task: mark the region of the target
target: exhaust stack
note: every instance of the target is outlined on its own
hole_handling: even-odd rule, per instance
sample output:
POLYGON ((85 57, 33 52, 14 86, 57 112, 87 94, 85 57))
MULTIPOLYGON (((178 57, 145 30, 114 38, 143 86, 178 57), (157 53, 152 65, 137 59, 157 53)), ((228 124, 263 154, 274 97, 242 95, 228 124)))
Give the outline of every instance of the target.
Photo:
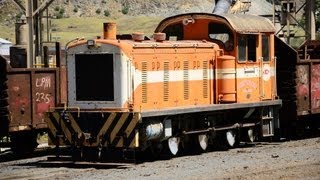
POLYGON ((116 34, 117 32, 116 27, 116 23, 114 22, 107 22, 109 23, 104 23, 103 26, 104 31, 103 32, 103 38, 105 39, 116 40, 116 34))
POLYGON ((213 11, 213 14, 218 14, 216 15, 227 13, 232 3, 232 0, 220 0, 216 1, 216 4, 213 11))

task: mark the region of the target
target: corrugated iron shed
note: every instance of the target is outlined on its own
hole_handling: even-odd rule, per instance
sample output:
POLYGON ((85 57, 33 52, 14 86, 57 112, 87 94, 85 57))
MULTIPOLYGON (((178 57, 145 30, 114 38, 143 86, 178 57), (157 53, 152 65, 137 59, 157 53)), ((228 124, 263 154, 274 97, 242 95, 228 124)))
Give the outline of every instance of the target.
POLYGON ((13 44, 11 42, 4 39, 0 38, 0 55, 9 56, 10 54, 10 48, 13 44))

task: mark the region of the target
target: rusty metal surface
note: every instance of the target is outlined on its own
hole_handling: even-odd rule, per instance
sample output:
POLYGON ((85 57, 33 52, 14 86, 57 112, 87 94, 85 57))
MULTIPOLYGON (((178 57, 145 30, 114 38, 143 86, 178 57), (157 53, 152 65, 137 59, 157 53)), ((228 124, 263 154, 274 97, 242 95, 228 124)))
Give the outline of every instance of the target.
POLYGON ((311 69, 311 109, 312 113, 320 113, 320 63, 316 64, 312 64, 311 69))
POLYGON ((305 60, 320 60, 320 41, 318 40, 308 40, 304 42, 298 49, 300 59, 305 60))
POLYGON ((44 113, 51 107, 55 107, 57 95, 56 91, 56 87, 57 69, 30 69, 20 68, 18 69, 12 69, 7 73, 8 81, 8 92, 9 98, 8 100, 10 116, 10 121, 9 130, 10 132, 33 129, 37 129, 46 128, 47 126, 44 119, 44 113))
POLYGON ((297 110, 298 114, 303 115, 309 114, 310 110, 310 84, 309 69, 309 65, 297 65, 297 85, 296 87, 297 91, 296 96, 297 94, 297 110))
POLYGON ((8 133, 9 118, 8 114, 8 105, 7 101, 8 97, 7 82, 6 72, 7 68, 7 59, 4 57, 0 55, 0 137, 7 135, 8 133))
POLYGON ((298 115, 304 115, 311 114, 320 113, 320 63, 318 62, 316 63, 309 60, 309 61, 299 63, 297 66, 297 88, 296 86, 297 92, 297 109, 298 115))

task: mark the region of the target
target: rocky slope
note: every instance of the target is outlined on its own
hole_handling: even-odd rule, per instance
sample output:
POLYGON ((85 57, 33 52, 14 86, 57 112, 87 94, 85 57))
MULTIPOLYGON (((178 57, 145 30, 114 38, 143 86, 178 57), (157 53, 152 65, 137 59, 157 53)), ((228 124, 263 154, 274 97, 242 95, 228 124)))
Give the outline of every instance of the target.
MULTIPOLYGON (((211 12, 214 5, 213 0, 183 0, 185 1, 177 0, 129 0, 131 1, 123 0, 54 0, 50 7, 50 14, 54 16, 59 18, 66 17, 81 17, 104 16, 117 17, 125 15, 130 16, 141 15, 141 14, 149 16, 167 16, 180 13, 191 12, 211 12)), ((0 20, 4 21, 8 21, 13 20, 15 16, 20 14, 19 9, 12 2, 12 0, 0 0, 0 20)))

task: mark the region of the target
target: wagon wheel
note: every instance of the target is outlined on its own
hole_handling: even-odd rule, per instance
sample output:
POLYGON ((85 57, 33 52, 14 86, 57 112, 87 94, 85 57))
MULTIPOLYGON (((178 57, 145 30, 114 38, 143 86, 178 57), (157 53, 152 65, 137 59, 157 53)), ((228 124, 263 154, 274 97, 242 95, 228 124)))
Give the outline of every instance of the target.
POLYGON ((11 150, 16 154, 21 155, 29 153, 32 153, 38 145, 37 140, 37 133, 29 131, 25 131, 27 132, 21 132, 15 133, 10 135, 11 144, 11 150))

